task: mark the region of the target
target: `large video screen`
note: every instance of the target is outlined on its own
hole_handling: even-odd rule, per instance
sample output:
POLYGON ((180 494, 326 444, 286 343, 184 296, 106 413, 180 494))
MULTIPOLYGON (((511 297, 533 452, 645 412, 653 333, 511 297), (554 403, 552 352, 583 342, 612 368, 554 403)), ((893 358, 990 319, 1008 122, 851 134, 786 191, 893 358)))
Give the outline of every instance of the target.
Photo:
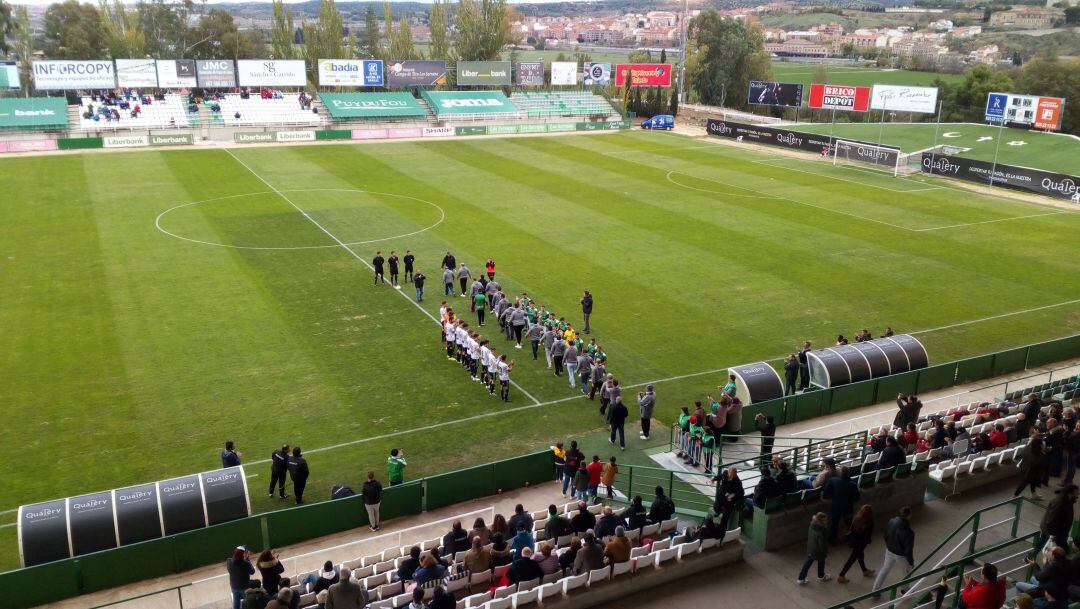
POLYGON ((748 104, 787 107, 800 107, 802 103, 803 85, 799 83, 785 83, 769 81, 751 81, 749 85, 748 104))

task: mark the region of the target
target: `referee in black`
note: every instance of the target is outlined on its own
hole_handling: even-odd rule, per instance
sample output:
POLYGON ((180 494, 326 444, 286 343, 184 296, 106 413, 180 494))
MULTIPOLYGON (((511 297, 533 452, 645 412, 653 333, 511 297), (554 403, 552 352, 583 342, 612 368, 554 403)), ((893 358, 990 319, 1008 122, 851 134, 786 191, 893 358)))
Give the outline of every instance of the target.
POLYGON ((403 257, 405 281, 412 281, 413 279, 415 256, 411 252, 411 250, 406 250, 405 256, 403 257))
POLYGON ((383 268, 385 261, 380 251, 377 251, 375 257, 372 261, 372 265, 374 268, 374 285, 378 285, 381 279, 385 285, 384 273, 383 268))

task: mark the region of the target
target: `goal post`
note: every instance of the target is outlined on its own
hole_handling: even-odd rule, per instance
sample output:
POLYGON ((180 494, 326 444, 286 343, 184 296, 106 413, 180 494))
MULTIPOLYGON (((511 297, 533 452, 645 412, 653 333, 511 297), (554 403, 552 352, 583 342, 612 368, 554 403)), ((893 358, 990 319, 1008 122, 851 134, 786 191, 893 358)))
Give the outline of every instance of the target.
POLYGON ((838 139, 834 141, 833 150, 833 166, 858 166, 866 168, 872 168, 877 171, 886 172, 894 176, 898 176, 901 157, 901 149, 891 146, 884 146, 854 141, 838 139))

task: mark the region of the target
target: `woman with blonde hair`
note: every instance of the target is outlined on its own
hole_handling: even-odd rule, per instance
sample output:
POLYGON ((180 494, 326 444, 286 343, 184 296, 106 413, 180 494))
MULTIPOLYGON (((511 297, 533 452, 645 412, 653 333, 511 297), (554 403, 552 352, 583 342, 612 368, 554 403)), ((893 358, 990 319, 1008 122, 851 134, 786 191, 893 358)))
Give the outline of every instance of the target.
POLYGON ((838 583, 843 584, 849 581, 845 576, 847 572, 857 560, 865 578, 875 575, 875 571, 866 567, 865 560, 865 549, 871 543, 874 529, 874 517, 871 505, 865 504, 858 511, 854 517, 847 537, 851 552, 837 579, 838 583))

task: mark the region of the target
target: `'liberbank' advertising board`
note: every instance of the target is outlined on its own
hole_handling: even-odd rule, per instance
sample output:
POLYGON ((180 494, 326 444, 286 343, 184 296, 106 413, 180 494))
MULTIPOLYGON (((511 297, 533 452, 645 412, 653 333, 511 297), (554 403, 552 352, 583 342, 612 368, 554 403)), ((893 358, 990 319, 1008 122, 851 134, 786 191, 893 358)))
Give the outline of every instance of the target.
POLYGON ((457 63, 457 85, 481 85, 502 86, 511 84, 511 63, 507 61, 462 61, 457 63))

